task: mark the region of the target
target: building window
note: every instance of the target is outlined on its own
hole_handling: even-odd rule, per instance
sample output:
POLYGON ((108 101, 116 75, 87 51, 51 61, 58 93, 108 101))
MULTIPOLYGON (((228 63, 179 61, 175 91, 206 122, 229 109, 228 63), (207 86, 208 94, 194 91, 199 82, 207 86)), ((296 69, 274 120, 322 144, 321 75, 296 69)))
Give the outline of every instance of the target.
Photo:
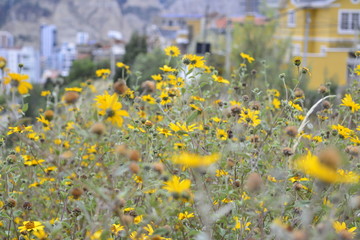
POLYGON ((287 23, 288 27, 295 27, 296 25, 296 17, 295 13, 297 13, 293 10, 289 10, 291 11, 288 11, 288 16, 287 23))
POLYGON ((342 34, 355 34, 356 31, 360 31, 360 10, 340 10, 339 13, 339 19, 338 28, 338 32, 342 34))

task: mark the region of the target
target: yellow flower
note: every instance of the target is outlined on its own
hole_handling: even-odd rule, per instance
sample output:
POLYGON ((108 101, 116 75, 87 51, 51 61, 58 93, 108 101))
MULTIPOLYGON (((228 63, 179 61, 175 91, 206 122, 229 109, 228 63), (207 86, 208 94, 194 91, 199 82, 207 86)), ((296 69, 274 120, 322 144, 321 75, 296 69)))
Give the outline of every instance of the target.
POLYGON ((176 132, 182 131, 187 133, 189 132, 193 132, 196 128, 197 130, 196 124, 188 125, 187 127, 186 123, 181 124, 180 122, 176 122, 176 124, 172 123, 169 124, 170 129, 174 131, 175 132, 176 132))
POLYGON ((217 139, 222 140, 223 140, 223 141, 228 139, 228 135, 226 131, 222 129, 217 129, 216 131, 216 135, 217 139))
POLYGON ((150 96, 152 95, 145 95, 141 97, 142 100, 150 104, 156 104, 156 100, 152 97, 150 96))
POLYGON ((46 240, 48 239, 48 235, 45 231, 41 230, 37 230, 39 231, 35 231, 32 233, 36 238, 37 236, 38 240, 46 240))
POLYGON ((345 231, 351 234, 352 238, 355 236, 355 232, 354 231, 358 228, 354 227, 353 227, 349 229, 348 230, 345 222, 343 222, 335 221, 333 224, 333 228, 335 229, 336 233, 340 233, 344 231, 345 231))
POLYGON ((109 69, 100 69, 96 70, 96 76, 99 77, 103 78, 104 79, 110 75, 111 74, 111 70, 109 69))
POLYGON ((76 87, 72 87, 74 88, 65 88, 65 91, 82 92, 82 88, 76 87))
POLYGON ((44 227, 41 222, 37 221, 24 221, 23 224, 23 226, 18 227, 19 231, 22 232, 29 231, 27 232, 34 231, 41 231, 45 228, 44 227))
POLYGON ((229 84, 230 82, 222 77, 220 76, 218 76, 214 74, 213 76, 212 74, 212 79, 213 77, 214 81, 222 83, 229 84))
POLYGON ((116 234, 119 232, 124 230, 124 226, 123 226, 119 224, 112 224, 111 229, 112 232, 116 234))
POLYGON ((212 164, 220 159, 220 154, 216 153, 207 156, 203 156, 196 154, 184 152, 183 152, 179 155, 173 156, 171 160, 175 164, 179 164, 184 166, 185 167, 192 167, 192 168, 208 166, 212 164))
POLYGON ((183 149, 187 146, 183 143, 174 143, 174 149, 176 150, 183 149))
POLYGON ((16 87, 18 90, 19 94, 24 95, 22 94, 26 94, 30 91, 29 90, 33 89, 33 85, 25 80, 29 79, 29 76, 25 74, 12 73, 8 73, 8 77, 5 77, 4 85, 5 84, 9 84, 9 83, 13 86, 11 87, 16 87))
POLYGON ((280 96, 280 92, 276 89, 269 89, 268 88, 267 93, 271 95, 271 96, 278 97, 280 96))
POLYGON ((191 96, 191 99, 194 100, 204 102, 205 100, 205 99, 198 96, 191 96))
POLYGON ((164 67, 160 67, 160 71, 161 70, 165 72, 174 72, 178 70, 173 68, 172 68, 167 65, 162 66, 164 67))
POLYGON ((171 99, 168 94, 167 92, 163 91, 159 97, 161 99, 160 103, 161 105, 165 105, 169 103, 171 103, 171 99))
POLYGON ((169 46, 164 49, 166 55, 169 56, 176 57, 180 55, 180 51, 178 47, 174 46, 169 46))
POLYGON ((337 131, 340 136, 344 138, 348 138, 352 136, 354 133, 354 131, 339 124, 337 125, 332 125, 331 127, 332 129, 337 131))
POLYGON ((47 96, 51 94, 51 92, 49 91, 42 91, 41 94, 41 96, 47 96))
POLYGON ((104 78, 104 79, 108 77, 111 73, 110 69, 98 69, 97 71, 96 69, 96 73, 95 71, 97 77, 99 77, 104 78))
POLYGON ((274 98, 272 102, 273 105, 275 109, 279 109, 281 105, 281 103, 279 99, 278 98, 274 98))
POLYGON ((300 105, 296 104, 291 101, 289 101, 288 104, 293 108, 299 111, 303 111, 302 107, 300 105))
POLYGON ((154 232, 154 231, 151 225, 150 224, 146 224, 148 225, 143 228, 143 229, 148 232, 148 235, 151 236, 154 232))
POLYGON ((153 80, 157 81, 161 81, 162 80, 162 76, 159 74, 155 75, 153 75, 151 76, 153 80))
POLYGON ((342 100, 342 104, 340 104, 340 105, 349 107, 353 113, 356 111, 358 111, 360 108, 360 104, 355 103, 352 99, 352 96, 349 94, 345 94, 345 96, 342 100))
POLYGON ((244 123, 249 125, 255 127, 261 123, 261 121, 258 117, 259 111, 257 110, 252 110, 247 108, 243 108, 240 114, 240 117, 238 123, 244 123))
POLYGON ((106 91, 104 95, 99 95, 93 100, 97 101, 97 107, 100 109, 99 114, 105 116, 107 120, 111 122, 112 124, 116 124, 120 127, 122 126, 123 122, 123 116, 129 116, 128 112, 124 110, 121 110, 122 106, 122 105, 118 100, 118 96, 115 92, 113 95, 109 95, 106 91))
POLYGON ((241 223, 238 217, 237 218, 236 216, 232 218, 235 220, 235 228, 234 226, 233 230, 242 229, 248 231, 250 231, 249 225, 250 227, 251 223, 249 222, 244 223, 246 224, 241 223))
POLYGON ((228 175, 228 172, 224 170, 221 169, 217 169, 216 172, 216 177, 219 177, 228 175))
POLYGON ((304 172, 306 174, 328 183, 357 183, 359 180, 359 176, 353 173, 349 174, 341 174, 335 170, 325 165, 320 162, 317 156, 311 154, 310 150, 307 155, 301 157, 295 161, 294 166, 297 170, 304 172))
POLYGON ((189 66, 189 69, 196 68, 205 68, 205 61, 203 56, 199 56, 191 54, 186 54, 188 55, 184 55, 183 59, 183 63, 189 66))
POLYGON ((158 126, 156 130, 161 134, 166 136, 167 137, 172 135, 172 132, 169 130, 159 127, 158 126))
POLYGON ((194 217, 194 213, 189 213, 186 211, 183 213, 179 213, 178 218, 180 220, 182 220, 192 218, 194 217))
POLYGON ((295 66, 300 66, 302 59, 301 57, 297 56, 296 55, 293 59, 293 62, 295 66))
POLYGON ((173 193, 181 193, 188 190, 189 189, 191 185, 191 181, 189 179, 181 180, 180 182, 180 177, 179 177, 175 175, 168 181, 163 183, 167 186, 163 186, 163 189, 173 193))
POLYGON ((241 51, 240 55, 245 61, 245 59, 250 63, 252 63, 255 59, 249 55, 242 52, 241 51))

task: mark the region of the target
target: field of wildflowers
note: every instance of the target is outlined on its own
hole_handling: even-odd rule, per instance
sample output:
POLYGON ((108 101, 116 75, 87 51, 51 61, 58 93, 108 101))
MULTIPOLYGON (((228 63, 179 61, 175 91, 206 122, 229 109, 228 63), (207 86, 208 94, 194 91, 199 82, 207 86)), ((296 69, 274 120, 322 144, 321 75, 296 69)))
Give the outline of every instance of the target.
POLYGON ((11 73, 6 70, 6 59, 0 59, 2 85, 0 102, 2 110, 0 176, 0 239, 72 240, 77 239, 153 239, 274 239, 295 240, 318 239, 360 239, 360 187, 359 180, 360 160, 360 65, 351 70, 354 80, 341 96, 331 91, 328 85, 319 86, 317 101, 307 105, 305 92, 297 86, 306 78, 311 78, 310 70, 302 66, 299 56, 293 60, 296 79, 289 79, 279 71, 279 79, 268 80, 255 70, 248 69, 248 64, 257 60, 245 53, 239 53, 244 61, 229 79, 225 79, 212 67, 206 65, 205 57, 188 54, 182 56, 178 48, 171 46, 164 50, 169 60, 152 79, 130 89, 127 82, 132 70, 122 62, 116 64, 126 77, 115 82, 109 79, 110 69, 99 69, 96 73, 99 79, 89 80, 76 87, 61 89, 58 85, 51 91, 44 91, 37 97, 46 99, 46 103, 37 119, 23 118, 29 106, 24 101, 31 93, 32 85, 27 81, 28 76, 18 73, 11 73), (273 89, 272 81, 281 82, 283 89, 273 89), (262 88, 253 88, 253 81, 260 81, 262 88), (295 87, 291 88, 289 82, 295 82, 295 87))

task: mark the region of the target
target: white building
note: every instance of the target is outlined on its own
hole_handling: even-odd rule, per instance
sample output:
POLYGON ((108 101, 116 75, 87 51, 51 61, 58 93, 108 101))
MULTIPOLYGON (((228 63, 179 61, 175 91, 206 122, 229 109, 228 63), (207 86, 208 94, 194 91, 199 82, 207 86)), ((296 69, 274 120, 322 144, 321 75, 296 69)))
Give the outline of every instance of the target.
POLYGON ((20 73, 29 75, 30 81, 32 83, 41 83, 40 76, 40 59, 39 52, 32 47, 24 47, 20 48, 0 48, 0 56, 7 58, 7 68, 9 68, 11 72, 19 73, 20 69, 19 68, 19 64, 22 64, 23 66, 20 73))
POLYGON ((77 32, 76 37, 76 44, 79 45, 85 45, 89 43, 89 33, 85 32, 77 32))
POLYGON ((14 46, 14 38, 12 34, 6 31, 0 31, 0 48, 10 48, 14 46))
POLYGON ((57 31, 56 26, 52 25, 41 25, 40 28, 40 49, 41 59, 43 67, 43 70, 47 68, 54 68, 56 65, 56 59, 55 52, 57 45, 57 31))
POLYGON ((57 64, 56 68, 59 72, 61 76, 67 77, 68 76, 73 62, 76 58, 77 53, 75 44, 71 43, 63 43, 56 53, 57 59, 57 64))

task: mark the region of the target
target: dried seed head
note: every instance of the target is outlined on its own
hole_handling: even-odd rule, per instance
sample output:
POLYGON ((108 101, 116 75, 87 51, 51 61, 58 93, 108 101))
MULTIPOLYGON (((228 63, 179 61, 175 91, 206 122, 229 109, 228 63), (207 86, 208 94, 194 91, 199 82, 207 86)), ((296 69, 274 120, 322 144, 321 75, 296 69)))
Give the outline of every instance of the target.
POLYGON ((156 85, 154 81, 146 80, 148 81, 144 81, 141 86, 144 90, 147 93, 151 93, 155 92, 156 88, 156 85))
POLYGON ((297 127, 293 126, 289 126, 285 128, 285 131, 287 135, 293 138, 297 136, 298 132, 298 131, 297 127))
POLYGON ((321 85, 318 89, 318 92, 321 94, 325 94, 329 92, 329 90, 325 85, 321 85))
POLYGON ((134 219, 134 217, 129 215, 122 215, 121 218, 121 222, 125 224, 124 225, 128 226, 132 224, 134 219))
POLYGON ((135 162, 131 162, 129 165, 129 169, 132 173, 137 174, 139 173, 140 169, 139 165, 135 162))
POLYGON ((32 204, 29 202, 24 202, 23 207, 25 210, 32 210, 32 204))
POLYGON ((99 135, 99 136, 104 134, 106 130, 106 128, 104 124, 99 122, 97 123, 96 123, 90 128, 90 132, 94 134, 99 135))
POLYGON ((6 161, 8 164, 14 164, 15 163, 17 159, 16 155, 13 155, 11 154, 7 156, 6 161))
POLYGON ((78 100, 80 96, 79 93, 71 91, 67 92, 66 91, 64 95, 63 98, 65 102, 65 103, 69 104, 73 104, 78 100))
POLYGON ((335 170, 340 166, 341 162, 341 157, 339 153, 336 149, 332 147, 328 147, 328 148, 322 150, 318 155, 319 161, 325 165, 335 170))
POLYGON ((303 185, 298 182, 295 182, 293 186, 294 188, 294 190, 298 191, 302 189, 303 189, 303 185))
POLYGON ((113 88, 116 93, 122 95, 120 94, 124 94, 128 89, 128 88, 125 81, 124 80, 120 80, 118 81, 113 84, 113 88))
POLYGON ((115 153, 122 155, 125 155, 123 156, 127 155, 128 151, 129 151, 127 145, 123 144, 119 145, 118 144, 115 148, 115 153))
POLYGON ((74 208, 71 212, 72 215, 76 217, 81 215, 81 209, 77 208, 74 208))
POLYGON ((291 148, 287 147, 285 147, 285 149, 284 147, 282 151, 285 156, 290 156, 294 154, 291 148))
POLYGON ((331 108, 331 105, 329 101, 326 100, 322 102, 322 106, 324 109, 328 109, 331 108))
POLYGON ((261 103, 258 101, 252 101, 251 103, 250 101, 249 107, 253 110, 260 110, 261 106, 261 103))
POLYGON ((249 191, 254 192, 260 190, 262 185, 262 179, 260 175, 257 173, 253 172, 247 177, 246 187, 249 191))
POLYGON ((6 200, 5 206, 9 208, 14 208, 15 207, 17 203, 15 199, 11 198, 10 198, 6 200))
POLYGON ((304 91, 302 89, 298 88, 296 88, 294 92, 295 97, 298 98, 303 98, 304 96, 304 91))
POLYGON ((309 238, 307 236, 306 232, 302 230, 294 230, 292 234, 293 238, 291 239, 296 240, 308 240, 309 238))
POLYGON ((233 168, 231 167, 235 166, 235 161, 234 160, 229 158, 228 160, 227 158, 227 167, 229 168, 233 168))
POLYGON ((47 110, 44 112, 44 116, 46 120, 51 121, 53 119, 54 115, 54 111, 52 110, 47 110))
POLYGON ((153 124, 151 121, 147 120, 146 120, 144 124, 146 127, 150 128, 154 125, 153 124))
POLYGON ((162 174, 164 171, 165 167, 163 163, 159 162, 153 164, 153 169, 160 174, 162 174))
POLYGON ((241 185, 241 184, 240 180, 235 180, 233 183, 234 186, 236 187, 240 187, 241 185))
POLYGON ((79 188, 74 188, 71 190, 71 194, 74 199, 79 199, 83 193, 83 190, 79 188))
POLYGON ((234 116, 240 114, 241 110, 240 106, 238 105, 235 105, 231 106, 231 114, 234 116))
POLYGON ((349 154, 354 157, 358 157, 360 154, 360 148, 359 146, 355 146, 351 145, 352 146, 348 146, 345 148, 345 152, 349 154))
POLYGON ((139 161, 141 157, 141 154, 136 150, 129 150, 127 154, 128 158, 133 161, 139 161))
POLYGON ((348 240, 353 239, 353 234, 350 232, 346 230, 343 230, 338 233, 338 234, 340 238, 340 240, 348 240))

